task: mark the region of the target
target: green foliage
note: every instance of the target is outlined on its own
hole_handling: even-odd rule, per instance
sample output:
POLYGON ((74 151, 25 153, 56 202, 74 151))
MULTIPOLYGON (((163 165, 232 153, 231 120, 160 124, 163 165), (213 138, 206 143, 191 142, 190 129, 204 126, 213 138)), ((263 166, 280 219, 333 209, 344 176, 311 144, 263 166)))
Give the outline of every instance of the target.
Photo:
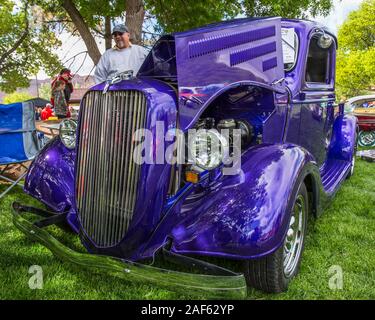
POLYGON ((222 20, 236 17, 240 14, 244 16, 252 17, 271 16, 277 16, 297 18, 306 18, 306 14, 309 13, 313 16, 328 14, 332 6, 332 0, 302 0, 298 1, 284 0, 238 0, 234 1, 226 0, 209 0, 205 1, 183 0, 145 0, 146 9, 155 16, 159 25, 161 30, 168 32, 182 31, 187 29, 222 20))
POLYGON ((39 88, 39 94, 40 98, 47 99, 45 100, 50 100, 51 96, 51 85, 47 83, 43 83, 39 88))
POLYGON ((347 19, 338 32, 338 36, 340 40, 340 46, 343 50, 347 51, 360 50, 360 51, 369 49, 375 47, 375 0, 365 0, 361 5, 359 9, 350 13, 347 19))
POLYGON ((375 0, 365 0, 357 11, 351 13, 338 32, 339 46, 337 61, 337 69, 336 80, 338 97, 342 100, 349 97, 358 95, 365 94, 371 85, 375 84, 375 20, 372 18, 375 17, 375 0))
POLYGON ((99 29, 104 34, 104 17, 108 16, 114 18, 124 16, 125 1, 111 0, 112 1, 94 0, 80 0, 76 3, 80 12, 83 16, 90 27, 99 29))
POLYGON ((308 13, 314 17, 318 15, 327 15, 332 7, 332 0, 317 0, 313 1, 309 0, 301 0, 297 1, 285 0, 245 0, 243 1, 237 1, 239 5, 243 2, 244 12, 246 15, 251 17, 270 16, 281 16, 287 18, 307 18, 308 13))
POLYGON ((374 63, 375 59, 375 47, 365 51, 357 50, 345 52, 342 49, 338 50, 336 78, 337 94, 338 98, 343 101, 351 97, 366 94, 369 89, 370 85, 374 83, 375 79, 375 67, 374 63))
POLYGON ((8 94, 3 98, 3 102, 4 104, 8 104, 18 102, 22 102, 33 98, 34 97, 27 92, 14 92, 9 94, 8 94))
POLYGON ((0 90, 11 92, 20 87, 29 87, 29 77, 35 74, 42 68, 49 74, 55 73, 61 66, 59 61, 57 55, 52 52, 60 44, 55 35, 46 25, 42 24, 38 21, 38 8, 34 6, 28 6, 25 1, 6 0, 2 0, 0 6, 0 90))
MULTIPOLYGON (((94 35, 104 36, 105 31, 104 20, 106 16, 111 17, 112 21, 120 17, 124 18, 125 1, 115 0, 74 0, 73 2, 84 19, 85 22, 89 27, 94 35)), ((49 16, 47 20, 51 21, 55 21, 55 23, 50 23, 49 27, 53 29, 57 29, 63 25, 67 30, 76 35, 79 35, 75 26, 71 23, 67 13, 62 6, 63 0, 35 0, 38 5, 42 7, 49 16)))
POLYGON ((182 31, 191 28, 201 26, 208 23, 220 21, 225 18, 233 17, 241 13, 241 8, 238 4, 238 1, 222 0, 209 1, 177 0, 167 0, 163 1, 155 0, 146 0, 145 3, 146 10, 155 15, 160 28, 166 32, 171 32, 182 31))
MULTIPOLYGON (((159 31, 170 32, 180 31, 229 18, 233 18, 241 14, 247 16, 278 16, 299 18, 305 18, 308 13, 313 16, 328 14, 332 6, 332 0, 302 0, 298 1, 284 0, 210 0, 203 1, 189 0, 144 0, 144 5, 147 12, 156 17, 156 27, 159 31)), ((75 0, 74 3, 88 25, 94 33, 103 35, 104 31, 104 17, 109 16, 114 21, 119 18, 124 19, 125 1, 117 0, 103 1, 105 0, 75 0)), ((67 13, 61 8, 62 0, 34 0, 41 6, 58 20, 67 20, 67 13)), ((71 31, 75 31, 74 25, 67 25, 71 31)))

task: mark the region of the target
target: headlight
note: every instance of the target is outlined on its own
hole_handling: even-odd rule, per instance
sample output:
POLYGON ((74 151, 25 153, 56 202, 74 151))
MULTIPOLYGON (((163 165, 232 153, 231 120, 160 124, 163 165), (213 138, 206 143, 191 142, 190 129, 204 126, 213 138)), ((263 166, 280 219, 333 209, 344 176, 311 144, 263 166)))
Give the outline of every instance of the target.
POLYGON ((69 119, 60 123, 60 130, 59 132, 60 138, 63 143, 66 147, 70 149, 74 149, 76 144, 76 136, 77 122, 73 120, 69 119))
POLYGON ((206 130, 204 129, 199 129, 196 133, 189 137, 189 154, 193 158, 189 159, 199 167, 205 170, 211 170, 219 166, 223 161, 229 152, 228 143, 226 139, 215 129, 206 130))

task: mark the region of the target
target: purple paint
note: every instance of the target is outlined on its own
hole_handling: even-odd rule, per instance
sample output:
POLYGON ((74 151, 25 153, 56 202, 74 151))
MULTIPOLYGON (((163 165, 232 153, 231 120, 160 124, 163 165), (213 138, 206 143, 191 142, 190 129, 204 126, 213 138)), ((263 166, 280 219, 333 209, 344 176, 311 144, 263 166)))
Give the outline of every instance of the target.
POLYGON ((276 42, 272 42, 257 47, 246 49, 232 53, 230 56, 230 65, 233 66, 263 56, 276 51, 276 42))
POLYGON ((239 33, 226 34, 222 35, 205 38, 189 42, 189 57, 192 58, 204 55, 222 50, 227 49, 244 44, 274 36, 276 35, 276 30, 274 25, 270 27, 262 28, 257 30, 247 31, 239 33))
MULTIPOLYGON (((293 187, 308 176, 311 181, 314 214, 319 215, 340 186, 349 171, 355 143, 356 121, 354 117, 334 114, 334 63, 330 67, 330 80, 320 85, 306 82, 305 75, 306 58, 310 40, 319 25, 310 21, 284 20, 278 18, 244 19, 220 23, 163 37, 157 43, 139 71, 137 78, 112 85, 108 91, 137 90, 144 94, 147 101, 146 127, 156 136, 156 121, 162 121, 167 129, 179 127, 185 132, 194 126, 200 117, 209 116, 219 119, 232 118, 248 121, 253 126, 255 135, 250 145, 242 154, 242 172, 234 177, 211 173, 201 184, 186 183, 174 194, 168 194, 172 166, 167 164, 142 164, 134 212, 128 231, 119 243, 111 247, 98 247, 81 225, 75 197, 77 168, 76 151, 67 150, 58 138, 52 141, 32 163, 26 180, 25 191, 59 212, 69 211, 68 220, 73 229, 81 234, 84 245, 92 252, 135 260, 152 257, 170 238, 174 252, 242 259, 254 259, 271 253, 282 244, 287 229, 290 209, 286 206, 293 193, 293 187), (299 40, 297 63, 290 72, 284 72, 281 42, 281 27, 294 28, 299 40)), ((105 83, 93 87, 90 91, 102 91, 105 83)), ((335 49, 331 57, 335 60, 335 49)))
POLYGON ((277 58, 273 58, 263 61, 263 71, 266 71, 271 69, 277 66, 277 58))

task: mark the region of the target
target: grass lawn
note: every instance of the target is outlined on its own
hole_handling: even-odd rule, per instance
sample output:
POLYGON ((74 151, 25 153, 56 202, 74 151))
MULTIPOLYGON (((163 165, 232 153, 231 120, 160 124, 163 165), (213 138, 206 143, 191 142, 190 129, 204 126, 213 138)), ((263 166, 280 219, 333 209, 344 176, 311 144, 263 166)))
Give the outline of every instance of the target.
MULTIPOLYGON (((248 299, 375 299, 375 163, 368 163, 357 158, 356 168, 354 176, 345 182, 329 207, 318 221, 311 220, 300 273, 292 283, 287 293, 272 295, 266 294, 253 290, 249 290, 248 299), (332 290, 328 287, 331 275, 328 270, 333 266, 341 266, 343 273, 343 290, 332 290)), ((10 204, 16 200, 26 204, 38 205, 38 202, 22 193, 21 188, 16 188, 0 202, 0 299, 169 299, 185 299, 189 298, 154 286, 142 285, 81 269, 71 264, 58 260, 43 246, 31 241, 12 225, 10 204), (27 272, 32 265, 42 266, 44 275, 44 286, 42 290, 31 290, 27 284, 31 275, 27 272)), ((74 235, 64 233, 59 230, 53 230, 59 238, 79 249, 79 242, 74 235)), ((1 184, 0 192, 6 187, 1 184)))

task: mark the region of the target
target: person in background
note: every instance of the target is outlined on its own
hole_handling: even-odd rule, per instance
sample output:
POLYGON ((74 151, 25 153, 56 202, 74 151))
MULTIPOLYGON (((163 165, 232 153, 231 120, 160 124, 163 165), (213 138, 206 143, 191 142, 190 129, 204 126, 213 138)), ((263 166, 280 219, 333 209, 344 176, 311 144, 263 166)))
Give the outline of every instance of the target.
MULTIPOLYGON (((74 90, 73 84, 72 83, 72 79, 73 77, 69 68, 63 68, 60 72, 58 76, 52 81, 51 86, 51 92, 53 92, 55 88, 57 80, 58 81, 63 81, 65 84, 64 93, 66 102, 69 107, 69 102, 71 95, 74 90)), ((51 100, 52 105, 54 105, 54 100, 52 95, 51 100)))
POLYGON ((55 84, 52 94, 54 101, 54 111, 55 115, 58 119, 62 119, 67 117, 68 111, 68 107, 64 92, 65 86, 65 82, 60 80, 57 80, 55 84))
POLYGON ((130 42, 130 34, 128 28, 123 24, 114 26, 112 34, 115 44, 114 48, 109 49, 103 54, 98 63, 94 75, 94 79, 96 84, 106 81, 111 76, 117 73, 132 70, 135 77, 143 62, 148 54, 148 50, 141 46, 135 45, 130 42))
POLYGON ((43 110, 41 107, 35 107, 35 120, 37 121, 41 120, 41 114, 43 110))
POLYGON ((53 104, 47 103, 45 107, 45 109, 44 107, 40 114, 40 119, 44 121, 47 120, 48 120, 49 117, 53 116, 52 105, 53 104))

